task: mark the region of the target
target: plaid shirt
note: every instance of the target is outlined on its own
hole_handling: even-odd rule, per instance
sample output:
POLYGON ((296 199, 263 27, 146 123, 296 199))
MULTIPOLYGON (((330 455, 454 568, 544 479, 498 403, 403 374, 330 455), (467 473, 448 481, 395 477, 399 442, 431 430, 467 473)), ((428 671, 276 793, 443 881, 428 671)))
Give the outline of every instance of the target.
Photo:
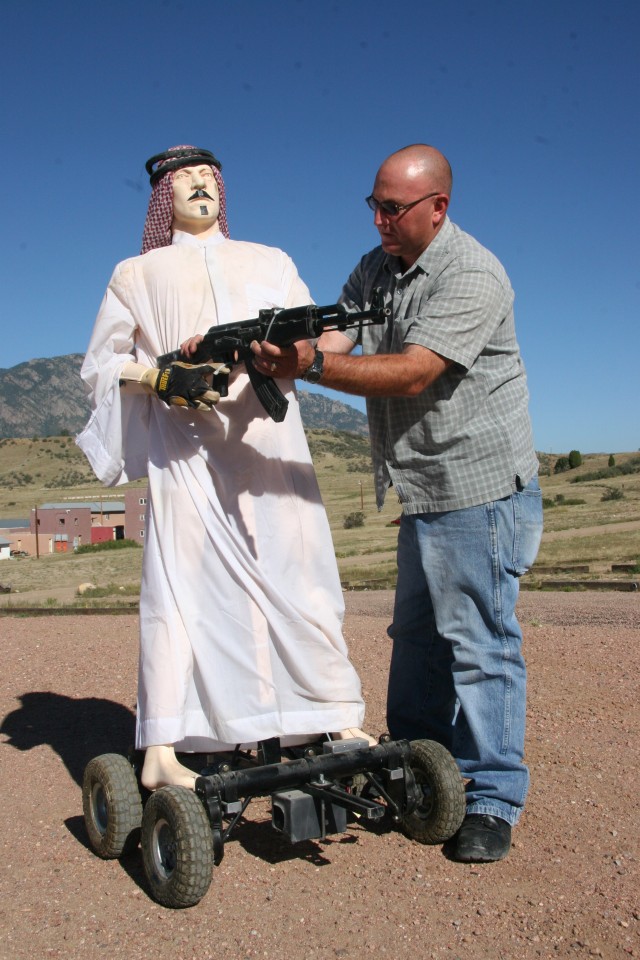
POLYGON ((392 314, 386 327, 370 326, 344 333, 361 344, 365 354, 401 353, 405 344, 419 344, 453 361, 443 374, 417 397, 369 398, 367 403, 378 508, 382 507, 388 486, 392 484, 406 513, 441 512, 469 507, 505 497, 524 486, 536 474, 538 466, 529 419, 526 374, 516 338, 513 311, 514 294, 504 268, 492 254, 447 218, 434 240, 405 274, 399 261, 378 247, 363 257, 344 287, 341 300, 352 310, 369 309, 373 289, 382 287, 392 314))

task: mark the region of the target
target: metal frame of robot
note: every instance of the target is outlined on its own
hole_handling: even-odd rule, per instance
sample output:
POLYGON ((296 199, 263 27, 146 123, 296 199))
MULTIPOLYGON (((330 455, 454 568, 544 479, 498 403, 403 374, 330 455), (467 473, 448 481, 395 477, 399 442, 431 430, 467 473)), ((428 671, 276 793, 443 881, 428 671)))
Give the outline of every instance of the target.
POLYGON ((417 784, 410 765, 411 749, 409 742, 385 740, 373 748, 364 740, 325 741, 321 744, 322 754, 316 754, 314 746, 307 747, 302 757, 283 761, 279 738, 260 742, 256 761, 245 768, 233 769, 223 760, 220 771, 197 778, 195 790, 208 812, 214 837, 214 863, 219 864, 224 854, 224 844, 252 799, 261 796, 272 796, 272 825, 293 843, 311 839, 324 839, 328 834, 346 832, 348 811, 368 820, 380 820, 388 811, 397 822, 415 809, 423 799, 423 791, 417 784), (342 783, 358 775, 364 776, 373 789, 374 794, 383 798, 384 803, 359 795, 342 783), (224 829, 223 819, 230 819, 229 825, 224 829))
POLYGON ((406 819, 420 809, 425 810, 425 795, 421 783, 428 785, 430 812, 419 814, 420 824, 427 834, 420 838, 410 829, 406 831, 414 839, 433 844, 444 842, 454 833, 462 819, 465 807, 464 786, 450 753, 434 741, 392 741, 388 735, 383 735, 376 747, 361 739, 319 741, 299 747, 282 748, 278 737, 258 742, 256 753, 238 748, 233 752, 218 755, 196 779, 195 790, 207 813, 213 834, 213 857, 215 866, 222 861, 226 842, 253 798, 270 796, 272 803, 272 827, 294 843, 346 832, 348 813, 368 821, 380 820, 386 815, 406 827, 406 819), (428 770, 418 752, 429 747, 428 770), (421 784, 417 784, 413 767, 418 759, 421 784), (353 777, 360 778, 357 791, 353 787, 353 777))
POLYGON ((210 885, 212 868, 223 860, 225 843, 253 798, 270 796, 272 805, 272 826, 293 843, 346 832, 349 813, 363 821, 378 821, 388 813, 408 837, 424 844, 444 843, 457 831, 465 812, 465 786, 452 755, 433 740, 393 741, 385 734, 374 747, 363 739, 319 741, 293 748, 282 748, 279 738, 259 742, 256 752, 237 748, 233 753, 183 757, 192 767, 201 760, 207 763, 195 780, 195 792, 185 787, 163 787, 151 793, 140 786, 141 755, 104 754, 87 764, 83 781, 83 810, 91 847, 102 859, 113 859, 134 851, 140 842, 146 876, 154 898, 167 907, 192 906, 202 898, 210 885))

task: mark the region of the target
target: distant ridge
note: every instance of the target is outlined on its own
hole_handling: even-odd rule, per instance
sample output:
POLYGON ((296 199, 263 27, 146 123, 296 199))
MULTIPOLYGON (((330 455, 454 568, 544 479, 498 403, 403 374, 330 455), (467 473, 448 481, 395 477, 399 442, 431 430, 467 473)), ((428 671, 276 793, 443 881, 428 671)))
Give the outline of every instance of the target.
POLYGON ((299 396, 301 415, 306 429, 330 429, 349 432, 368 437, 369 433, 367 416, 348 404, 331 398, 323 394, 312 394, 307 391, 299 390, 299 396))
MULTIPOLYGON (((83 428, 89 416, 89 408, 80 376, 83 354, 70 354, 58 357, 34 359, 7 369, 0 369, 0 438, 25 438, 75 434, 83 428)), ((299 394, 303 422, 308 429, 328 429, 352 432, 364 436, 368 435, 367 418, 363 413, 344 403, 326 396, 301 390, 299 394)))

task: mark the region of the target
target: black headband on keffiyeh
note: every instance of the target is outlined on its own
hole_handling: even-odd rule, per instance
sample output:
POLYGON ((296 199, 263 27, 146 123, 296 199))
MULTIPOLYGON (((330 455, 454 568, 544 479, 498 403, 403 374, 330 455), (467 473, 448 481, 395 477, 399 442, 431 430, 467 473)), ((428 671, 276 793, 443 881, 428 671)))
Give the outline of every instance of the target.
POLYGON ((221 164, 210 151, 187 145, 179 145, 150 158, 145 165, 152 185, 152 191, 143 233, 142 253, 161 247, 171 245, 172 240, 171 227, 173 216, 173 177, 175 170, 188 166, 207 165, 211 167, 218 187, 220 211, 218 218, 221 233, 228 239, 229 235, 226 213, 226 199, 224 183, 220 172, 221 164))
POLYGON ((145 168, 150 177, 150 182, 152 186, 168 171, 178 169, 185 166, 192 166, 204 164, 217 167, 218 171, 222 169, 222 165, 210 151, 192 147, 172 148, 162 153, 153 156, 145 163, 145 168), (156 165, 155 172, 152 168, 156 165))

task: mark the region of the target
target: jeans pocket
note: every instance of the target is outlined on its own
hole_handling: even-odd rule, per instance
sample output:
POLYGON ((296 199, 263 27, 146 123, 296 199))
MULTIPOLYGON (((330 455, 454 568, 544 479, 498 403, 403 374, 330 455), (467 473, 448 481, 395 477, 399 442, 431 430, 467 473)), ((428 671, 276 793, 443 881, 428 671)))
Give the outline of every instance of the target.
POLYGON ((543 526, 542 495, 536 476, 521 491, 512 495, 514 514, 513 568, 516 576, 520 577, 530 569, 536 558, 541 541, 543 526))

